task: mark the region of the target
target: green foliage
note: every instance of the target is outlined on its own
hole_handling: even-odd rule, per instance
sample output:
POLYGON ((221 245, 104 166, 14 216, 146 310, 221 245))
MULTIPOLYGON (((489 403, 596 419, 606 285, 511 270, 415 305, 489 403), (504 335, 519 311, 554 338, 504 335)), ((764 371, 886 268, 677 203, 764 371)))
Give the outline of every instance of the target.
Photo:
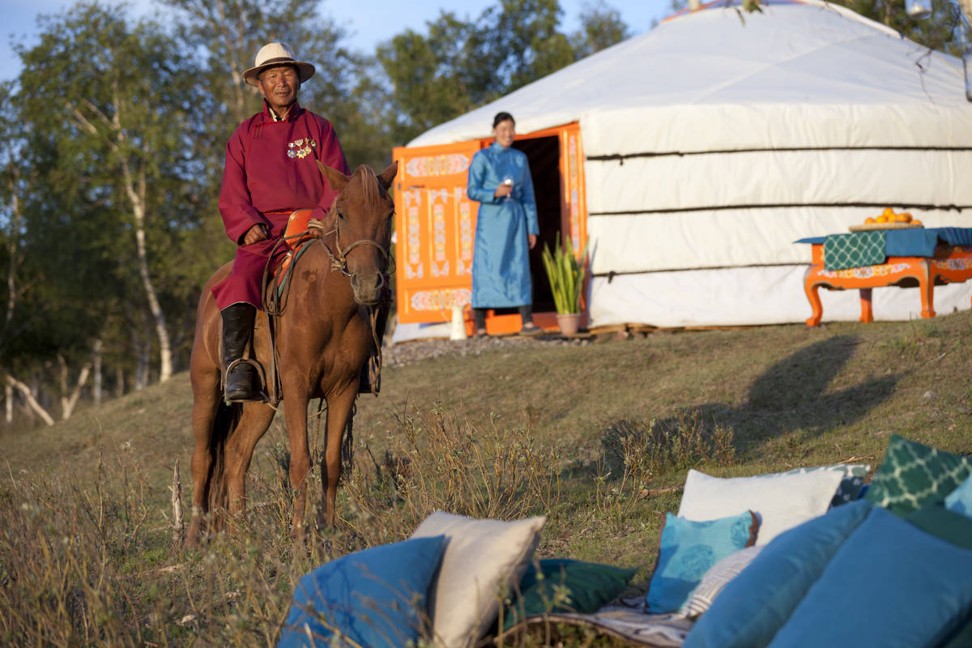
POLYGON ((834 0, 838 3, 866 17, 899 31, 906 37, 931 49, 945 52, 957 56, 962 56, 963 35, 967 29, 959 5, 951 0, 932 0, 933 11, 931 17, 920 19, 911 18, 906 11, 906 3, 900 0, 834 0))
POLYGON ((618 10, 608 6, 603 0, 599 0, 595 3, 583 5, 580 21, 582 26, 578 32, 569 37, 570 42, 578 59, 583 58, 625 40, 631 36, 630 29, 624 22, 618 10))
POLYGON ((551 288, 557 313, 564 314, 579 313, 581 292, 583 287, 587 261, 585 249, 579 257, 575 255, 569 237, 565 237, 563 248, 558 238, 553 253, 545 243, 542 252, 542 260, 551 288))
POLYGON ((187 290, 169 277, 183 274, 189 266, 179 263, 184 241, 198 224, 199 212, 191 208, 194 194, 200 190, 195 163, 187 154, 194 132, 189 110, 193 87, 189 64, 174 40, 152 21, 130 22, 120 9, 81 2, 61 15, 45 18, 39 45, 18 51, 24 64, 16 106, 23 131, 21 149, 29 172, 18 192, 24 215, 23 253, 44 281, 33 289, 39 294, 24 297, 24 307, 33 300, 57 306, 51 333, 59 357, 66 350, 86 357, 97 340, 116 350, 132 343, 131 329, 111 328, 126 307, 136 314, 129 322, 149 340, 142 353, 151 353, 153 336, 160 334, 159 351, 168 332, 164 312, 153 305, 158 301, 181 306, 197 293, 205 275, 192 276, 193 287, 187 290), (107 337, 118 331, 122 339, 107 337))
POLYGON ((600 4, 582 13, 582 27, 577 34, 565 34, 559 27, 562 12, 558 0, 501 0, 498 4, 487 7, 478 17, 464 19, 451 12, 442 12, 437 19, 427 24, 427 34, 406 30, 378 48, 376 56, 392 86, 392 100, 398 111, 391 130, 396 142, 404 143, 426 130, 517 89, 598 50, 620 41, 629 33, 617 13, 600 4))

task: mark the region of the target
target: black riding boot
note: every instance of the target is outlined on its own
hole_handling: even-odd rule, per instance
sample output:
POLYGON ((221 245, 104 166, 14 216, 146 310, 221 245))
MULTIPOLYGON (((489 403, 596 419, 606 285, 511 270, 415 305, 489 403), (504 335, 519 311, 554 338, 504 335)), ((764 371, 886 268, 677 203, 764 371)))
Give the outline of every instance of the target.
POLYGON ((242 357, 253 333, 256 311, 254 306, 244 303, 236 303, 221 311, 223 327, 223 345, 224 359, 227 367, 225 383, 224 398, 227 402, 262 400, 262 396, 258 394, 255 385, 257 376, 254 366, 242 357))

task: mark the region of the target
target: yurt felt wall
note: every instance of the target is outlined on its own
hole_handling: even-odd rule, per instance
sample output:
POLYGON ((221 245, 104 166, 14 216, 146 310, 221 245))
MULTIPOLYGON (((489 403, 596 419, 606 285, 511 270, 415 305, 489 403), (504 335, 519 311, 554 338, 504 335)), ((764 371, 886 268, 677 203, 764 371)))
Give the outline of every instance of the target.
MULTIPOLYGON (((839 233, 890 206, 911 211, 931 226, 972 226, 972 105, 965 100, 961 61, 926 48, 848 10, 814 0, 764 3, 759 14, 722 4, 674 17, 647 33, 614 46, 423 134, 408 146, 428 146, 488 137, 492 114, 502 109, 514 114, 520 134, 578 121, 584 150, 592 272, 590 311, 592 327, 636 322, 659 326, 696 326, 799 322, 811 313, 801 284, 811 248, 796 239, 839 233)), ((921 312, 917 291, 893 288, 874 291, 874 314, 879 319, 906 319, 921 312)), ((857 292, 822 292, 825 320, 858 318, 857 292)), ((934 304, 938 313, 969 307, 970 285, 937 287, 934 304)))

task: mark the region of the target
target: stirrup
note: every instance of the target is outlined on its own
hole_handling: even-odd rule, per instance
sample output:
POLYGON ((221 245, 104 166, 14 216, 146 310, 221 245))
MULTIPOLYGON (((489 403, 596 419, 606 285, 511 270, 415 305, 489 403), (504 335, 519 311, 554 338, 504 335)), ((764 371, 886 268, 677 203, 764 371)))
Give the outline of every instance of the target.
POLYGON ((224 402, 228 403, 235 403, 259 401, 264 402, 268 401, 267 394, 258 387, 254 387, 253 383, 258 380, 265 385, 265 378, 262 365, 255 360, 246 358, 240 358, 228 364, 223 376, 223 392, 224 402), (229 377, 231 372, 240 365, 247 365, 251 368, 250 381, 250 388, 246 395, 237 396, 231 399, 228 393, 229 377))

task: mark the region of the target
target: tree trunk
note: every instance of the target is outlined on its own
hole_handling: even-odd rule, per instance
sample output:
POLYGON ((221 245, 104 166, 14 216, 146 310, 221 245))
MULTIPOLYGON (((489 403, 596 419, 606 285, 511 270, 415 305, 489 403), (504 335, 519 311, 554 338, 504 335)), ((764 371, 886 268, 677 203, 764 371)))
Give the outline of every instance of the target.
POLYGON ((21 237, 20 232, 22 216, 20 212, 20 206, 17 188, 19 177, 19 171, 14 164, 10 164, 10 174, 8 178, 8 188, 11 197, 8 230, 8 235, 6 243, 8 258, 8 269, 6 281, 7 287, 7 299, 4 329, 8 329, 13 320, 18 297, 17 272, 20 260, 18 249, 21 237))
MULTIPOLYGON (((159 383, 167 381, 172 376, 172 356, 171 345, 164 314, 149 272, 148 256, 145 238, 145 218, 146 214, 145 201, 146 179, 143 161, 139 165, 139 172, 137 180, 132 175, 127 158, 121 155, 121 163, 125 188, 131 202, 139 271, 140 276, 154 324, 159 344, 159 354, 160 364, 159 383)), ((124 136, 119 126, 118 137, 123 140, 124 136)), ((148 151, 142 151, 142 156, 148 156, 148 151)))
POLYGON ((148 383, 149 359, 149 345, 143 338, 140 331, 140 327, 136 326, 132 330, 133 340, 133 348, 135 359, 134 386, 134 391, 140 391, 146 387, 148 383))
POLYGON ((92 398, 95 405, 101 405, 103 394, 103 357, 102 355, 103 341, 99 338, 94 345, 92 363, 93 366, 92 371, 93 375, 92 398))
POLYGON ((13 419, 13 403, 14 391, 12 385, 6 383, 5 388, 5 420, 8 425, 12 423, 13 419))
POLYGON ((59 353, 57 357, 60 370, 60 383, 61 393, 60 397, 61 405, 61 420, 67 420, 71 416, 80 398, 81 392, 88 379, 92 366, 90 362, 83 365, 80 372, 76 383, 69 389, 68 385, 69 381, 69 366, 64 356, 59 353))
MULTIPOLYGON (((172 373, 172 352, 164 315, 149 270, 145 231, 146 205, 146 161, 152 154, 145 143, 133 156, 137 165, 137 176, 132 172, 129 156, 130 143, 121 123, 121 116, 124 110, 125 102, 124 97, 114 96, 115 113, 110 119, 95 105, 85 101, 87 109, 98 115, 98 120, 110 130, 106 140, 116 156, 122 175, 123 188, 131 203, 139 274, 153 319, 159 343, 160 365, 159 383, 168 380, 172 373)), ((97 136, 100 130, 76 107, 74 113, 79 126, 97 136)))
POLYGON ((46 410, 39 404, 31 390, 27 385, 17 380, 12 376, 7 373, 6 378, 7 385, 15 389, 21 393, 25 400, 30 411, 42 419, 47 426, 54 426, 54 420, 46 410))
POLYGON ((116 368, 115 375, 116 373, 115 388, 115 396, 121 398, 125 393, 125 376, 124 369, 120 365, 116 368))

